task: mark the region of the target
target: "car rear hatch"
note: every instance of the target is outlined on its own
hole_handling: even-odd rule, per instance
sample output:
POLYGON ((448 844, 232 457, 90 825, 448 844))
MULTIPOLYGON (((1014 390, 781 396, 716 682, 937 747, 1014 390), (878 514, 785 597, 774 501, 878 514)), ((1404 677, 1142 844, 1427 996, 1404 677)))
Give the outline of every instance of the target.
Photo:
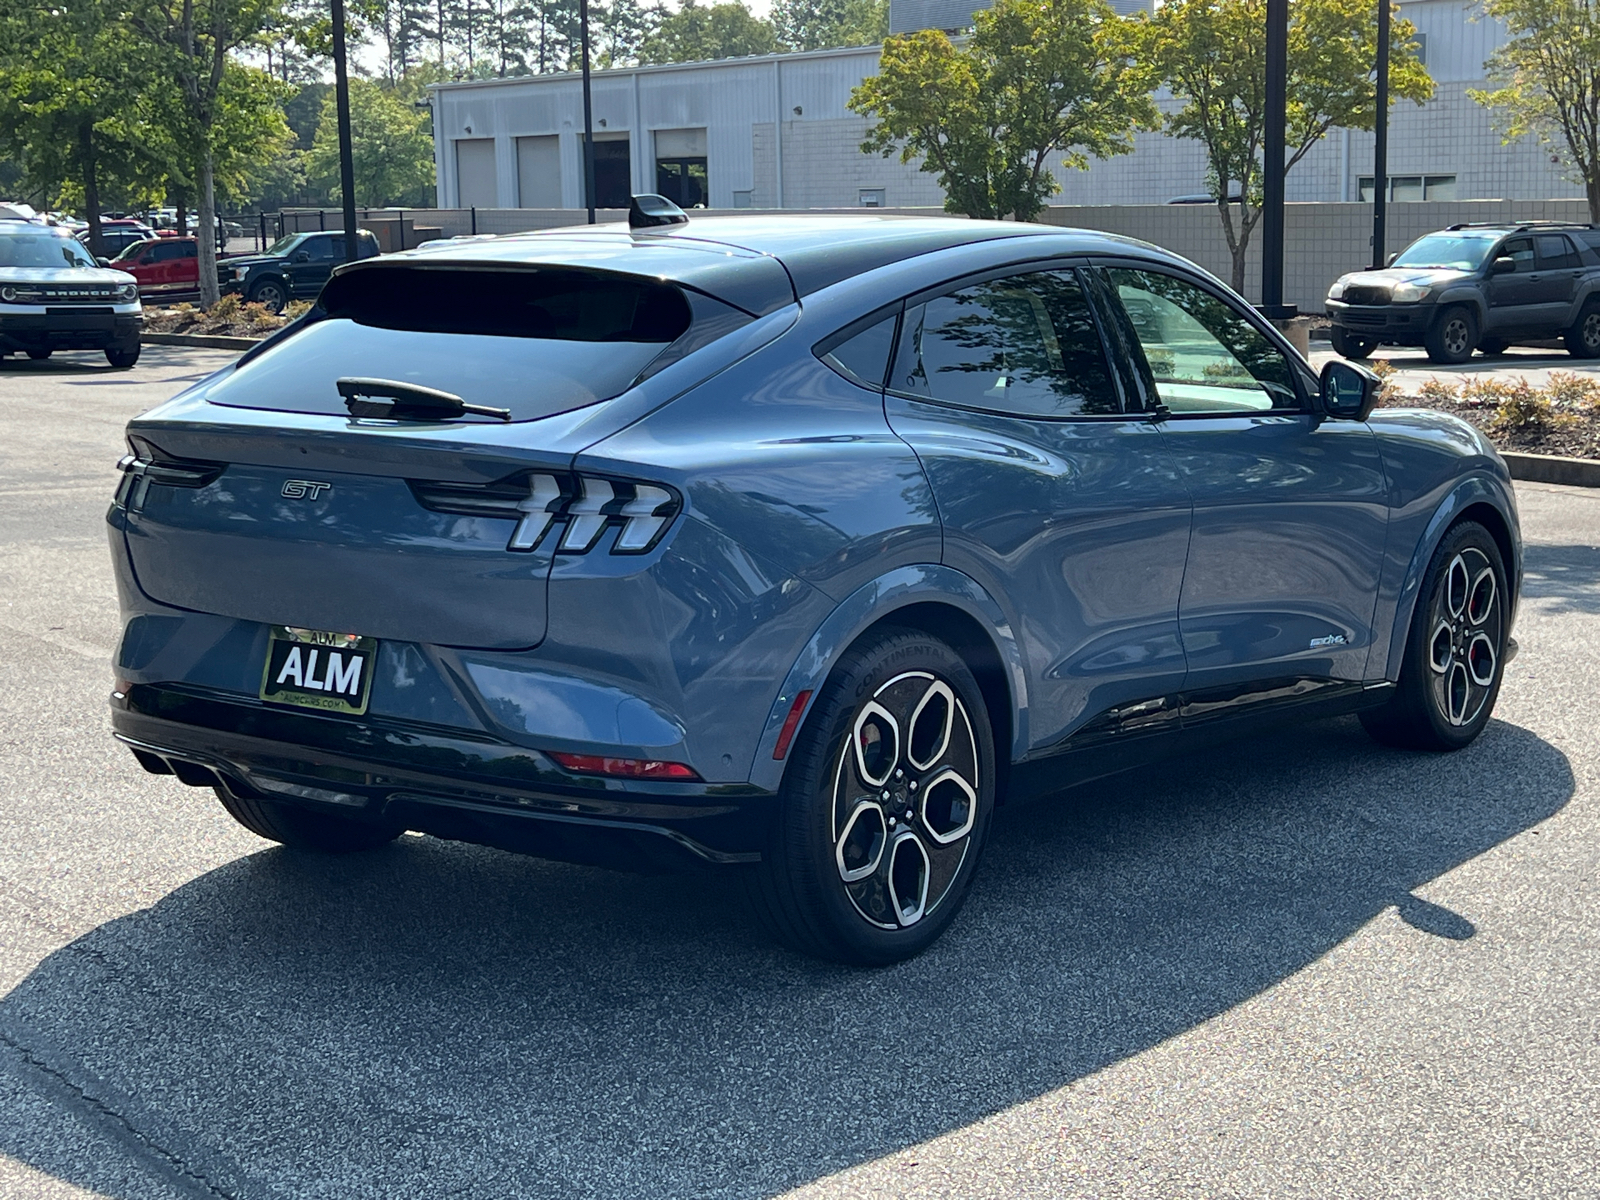
MULTIPOLYGON (((713 338, 752 320, 749 314, 697 292, 653 278, 570 267, 414 262, 354 266, 334 278, 305 326, 129 426, 130 454, 116 510, 140 590, 165 605, 276 625, 458 647, 522 649, 540 642, 546 626, 546 586, 556 539, 549 516, 574 499, 570 446, 561 437, 586 412, 713 338)), ((614 489, 617 503, 633 495, 624 481, 614 489)))

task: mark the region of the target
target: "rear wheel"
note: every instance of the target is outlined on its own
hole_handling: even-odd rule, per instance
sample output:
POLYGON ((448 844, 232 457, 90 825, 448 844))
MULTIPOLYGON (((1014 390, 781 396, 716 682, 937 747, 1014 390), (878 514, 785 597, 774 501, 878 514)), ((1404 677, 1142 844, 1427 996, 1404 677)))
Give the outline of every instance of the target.
POLYGON ((1363 727, 1380 742, 1407 748, 1444 751, 1462 748, 1476 738, 1490 718, 1502 679, 1509 610, 1505 571, 1497 544, 1487 530, 1476 522, 1462 522, 1448 531, 1430 563, 1410 629, 1396 694, 1384 707, 1361 713, 1363 727))
POLYGON ((994 747, 983 697, 963 660, 944 643, 921 632, 887 631, 848 651, 817 696, 785 771, 780 813, 752 890, 757 909, 780 939, 806 954, 862 965, 887 964, 913 956, 931 944, 953 920, 968 890, 986 838, 994 800, 994 747))
POLYGON ((135 366, 141 354, 141 347, 136 345, 131 348, 108 348, 105 352, 108 362, 113 368, 122 369, 127 369, 135 366))
POLYGON ((1469 308, 1455 306, 1447 309, 1436 318, 1425 336, 1425 346, 1429 359, 1436 363, 1452 365, 1467 362, 1476 346, 1478 335, 1477 320, 1469 308))
POLYGON ((214 790, 223 806, 238 823, 257 835, 292 848, 338 853, 372 850, 393 841, 403 830, 395 826, 355 820, 269 799, 239 796, 220 786, 214 790))
POLYGON ((1330 332, 1330 340, 1335 352, 1347 359, 1366 360, 1379 344, 1377 339, 1363 337, 1353 334, 1339 326, 1332 326, 1330 332))
POLYGON ((1580 358, 1600 358, 1600 303, 1592 300, 1586 303, 1574 325, 1565 332, 1564 341, 1566 348, 1571 355, 1580 358))
POLYGON ((49 359, 53 352, 51 349, 29 349, 26 353, 31 360, 38 361, 43 361, 49 359))
POLYGON ((287 302, 287 293, 283 284, 274 278, 259 282, 251 287, 247 296, 247 302, 260 304, 273 314, 281 313, 287 302))

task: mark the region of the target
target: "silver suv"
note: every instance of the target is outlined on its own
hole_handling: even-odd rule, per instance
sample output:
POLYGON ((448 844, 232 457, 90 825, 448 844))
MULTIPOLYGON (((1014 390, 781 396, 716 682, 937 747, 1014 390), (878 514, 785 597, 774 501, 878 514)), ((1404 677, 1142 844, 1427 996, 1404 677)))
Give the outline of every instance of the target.
POLYGON ((125 272, 99 266, 88 250, 65 230, 32 220, 0 218, 0 357, 19 351, 36 360, 48 358, 55 350, 103 350, 112 367, 131 368, 139 359, 142 316, 137 281, 125 272))

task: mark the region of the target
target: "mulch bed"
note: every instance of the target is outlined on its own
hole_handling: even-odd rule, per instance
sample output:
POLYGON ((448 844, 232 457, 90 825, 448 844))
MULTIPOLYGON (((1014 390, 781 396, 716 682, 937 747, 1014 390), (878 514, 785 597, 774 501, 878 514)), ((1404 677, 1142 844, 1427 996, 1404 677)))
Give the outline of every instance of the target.
POLYGON ((262 339, 287 324, 309 306, 302 303, 290 305, 283 314, 274 315, 258 304, 241 304, 237 297, 230 296, 224 298, 208 312, 189 304, 144 308, 144 328, 150 332, 216 335, 262 339))

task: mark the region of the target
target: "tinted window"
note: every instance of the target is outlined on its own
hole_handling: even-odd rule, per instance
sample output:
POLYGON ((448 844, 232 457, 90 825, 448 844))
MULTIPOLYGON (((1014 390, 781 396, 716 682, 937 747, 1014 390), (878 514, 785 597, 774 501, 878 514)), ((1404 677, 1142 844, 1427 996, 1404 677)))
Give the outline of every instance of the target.
POLYGON ((906 313, 891 385, 898 391, 934 400, 1015 415, 1059 417, 1120 412, 1097 329, 1075 274, 1061 271, 1007 277, 970 286, 910 308, 906 313))
POLYGON ((1530 238, 1518 238, 1507 242, 1499 251, 1497 257, 1509 257, 1513 259, 1516 273, 1526 273, 1535 270, 1534 249, 1530 238))
POLYGON ((333 278, 318 301, 329 315, 265 351, 210 387, 207 397, 213 403, 273 410, 343 415, 347 411, 335 385, 341 376, 372 377, 418 384, 454 393, 470 403, 511 408, 514 420, 531 420, 582 407, 621 394, 643 375, 751 321, 748 315, 697 293, 691 302, 679 288, 651 279, 569 269, 479 270, 409 266, 359 268, 333 278))
POLYGON ((1541 235, 1536 238, 1537 258, 1540 269, 1549 270, 1572 268, 1577 266, 1577 256, 1567 238, 1561 235, 1541 235))
POLYGON ((1114 268, 1108 272, 1148 363, 1158 397, 1174 413, 1234 412, 1300 408, 1289 361, 1241 311, 1194 283, 1158 272, 1114 268))
POLYGON ((149 256, 149 262, 162 262, 171 261, 183 257, 182 248, 179 244, 165 241, 152 247, 149 256))
POLYGON ((874 389, 882 388, 889 362, 897 316, 896 312, 832 345, 827 340, 819 347, 818 352, 823 361, 848 379, 874 389))

